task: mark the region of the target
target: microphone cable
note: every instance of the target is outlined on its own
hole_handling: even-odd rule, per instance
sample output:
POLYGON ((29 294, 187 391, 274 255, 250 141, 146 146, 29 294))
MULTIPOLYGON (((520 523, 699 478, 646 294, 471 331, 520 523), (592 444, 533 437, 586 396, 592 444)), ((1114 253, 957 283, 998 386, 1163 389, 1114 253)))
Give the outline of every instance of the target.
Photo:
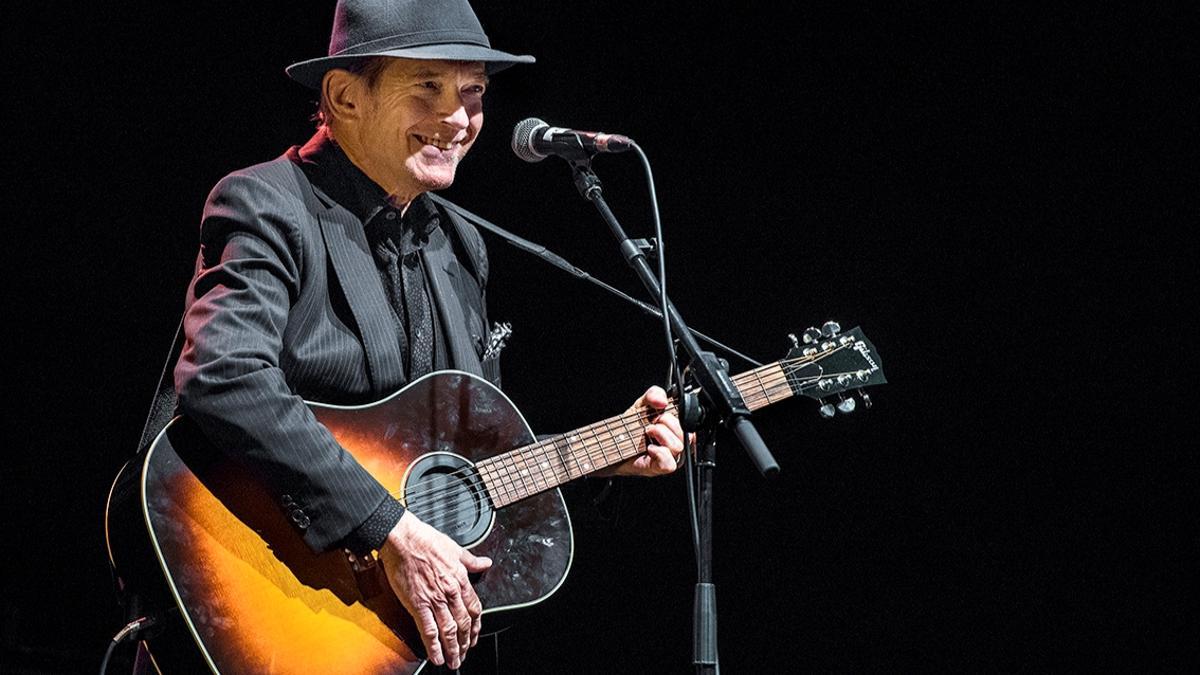
MULTIPOLYGON (((655 184, 650 163, 644 151, 636 141, 631 141, 630 145, 640 159, 647 181, 657 246, 657 271, 659 286, 659 305, 670 364, 669 379, 674 379, 681 416, 684 398, 685 382, 678 361, 668 310, 667 281, 665 267, 665 244, 655 184)), ((690 526, 698 580, 701 572, 700 567, 701 556, 699 536, 699 523, 696 494, 698 487, 695 472, 693 454, 695 449, 689 438, 690 434, 684 429, 683 436, 684 449, 683 458, 687 488, 690 526)))

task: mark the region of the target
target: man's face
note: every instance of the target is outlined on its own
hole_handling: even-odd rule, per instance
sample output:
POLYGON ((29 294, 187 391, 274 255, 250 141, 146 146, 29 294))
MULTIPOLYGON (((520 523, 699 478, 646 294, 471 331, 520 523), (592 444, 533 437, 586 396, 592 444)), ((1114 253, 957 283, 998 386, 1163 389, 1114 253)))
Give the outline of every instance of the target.
POLYGON ((483 122, 482 101, 487 81, 483 63, 433 60, 391 59, 372 89, 366 91, 361 121, 352 132, 358 156, 353 158, 368 175, 398 199, 407 202, 421 192, 446 188, 453 182, 457 165, 475 141, 483 122))

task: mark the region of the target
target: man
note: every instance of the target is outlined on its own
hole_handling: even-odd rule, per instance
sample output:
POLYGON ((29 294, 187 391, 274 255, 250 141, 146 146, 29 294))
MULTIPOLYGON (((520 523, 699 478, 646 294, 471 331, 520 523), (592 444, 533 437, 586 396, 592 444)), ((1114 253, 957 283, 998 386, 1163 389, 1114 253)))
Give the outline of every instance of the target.
MULTIPOLYGON (((319 128, 310 141, 273 161, 233 173, 215 186, 202 217, 200 253, 185 312, 186 342, 175 372, 180 408, 216 445, 242 463, 271 491, 312 550, 345 548, 364 556, 376 551, 395 594, 417 622, 430 662, 456 669, 479 637, 481 606, 467 577, 490 566, 406 510, 315 419, 303 399, 342 404, 371 402, 434 370, 451 367, 499 380, 498 365, 484 350, 487 339, 484 297, 487 269, 482 240, 454 213, 439 209, 425 193, 452 185, 457 167, 480 133, 488 74, 534 58, 494 51, 466 0, 343 0, 337 4, 329 56, 289 66, 289 76, 320 91, 319 128)), ((647 429, 647 453, 612 468, 611 474, 654 475, 672 472, 684 447, 678 420, 664 412, 647 429)), ((664 409, 668 401, 661 388, 650 388, 634 405, 664 409)))

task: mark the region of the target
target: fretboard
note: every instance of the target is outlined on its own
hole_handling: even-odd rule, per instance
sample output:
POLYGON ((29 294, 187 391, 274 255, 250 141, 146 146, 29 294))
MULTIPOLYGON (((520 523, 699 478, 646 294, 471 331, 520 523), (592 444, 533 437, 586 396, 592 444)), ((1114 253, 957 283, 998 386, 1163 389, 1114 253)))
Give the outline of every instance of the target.
MULTIPOLYGON (((636 456, 646 450, 645 428, 659 412, 646 409, 618 415, 575 430, 524 446, 480 462, 476 466, 487 487, 496 509, 636 456)), ((740 374, 732 378, 748 407, 752 411, 791 397, 793 393, 780 363, 776 362, 740 374)), ((678 414, 677 407, 673 399, 667 409, 678 414)))

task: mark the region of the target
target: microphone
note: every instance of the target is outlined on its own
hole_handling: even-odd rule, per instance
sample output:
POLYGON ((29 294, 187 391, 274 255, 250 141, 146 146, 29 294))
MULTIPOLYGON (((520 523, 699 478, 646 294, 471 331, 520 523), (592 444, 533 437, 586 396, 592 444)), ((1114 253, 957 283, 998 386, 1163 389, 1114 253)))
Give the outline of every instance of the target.
POLYGON ((529 162, 538 162, 550 155, 555 155, 569 159, 588 159, 593 153, 606 152, 622 152, 628 150, 633 144, 633 140, 624 135, 583 131, 554 127, 537 118, 528 118, 515 125, 511 144, 514 153, 523 160, 529 162))

